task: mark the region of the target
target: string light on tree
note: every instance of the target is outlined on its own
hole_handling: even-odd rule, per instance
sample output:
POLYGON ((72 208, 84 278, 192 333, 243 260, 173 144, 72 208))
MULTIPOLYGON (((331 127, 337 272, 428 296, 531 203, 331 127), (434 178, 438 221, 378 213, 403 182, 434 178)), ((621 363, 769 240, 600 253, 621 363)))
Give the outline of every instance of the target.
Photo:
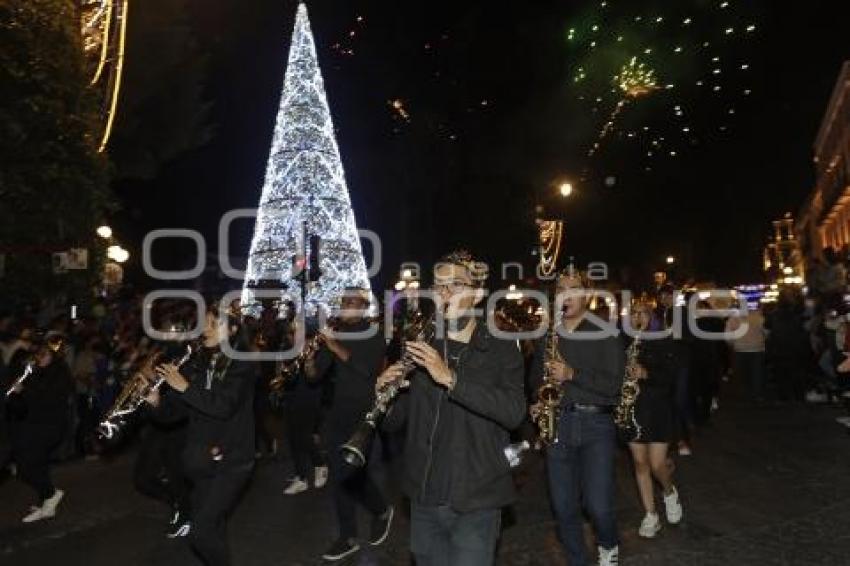
POLYGON ((290 297, 297 300, 299 283, 292 272, 292 259, 309 244, 303 241, 302 226, 306 221, 308 234, 321 236, 321 278, 310 285, 307 297, 307 311, 322 309, 327 311, 348 285, 370 289, 365 263, 352 209, 306 8, 300 3, 297 13, 279 109, 250 251, 242 302, 248 308, 255 303, 253 291, 248 286, 251 281, 276 280, 288 288, 290 297))

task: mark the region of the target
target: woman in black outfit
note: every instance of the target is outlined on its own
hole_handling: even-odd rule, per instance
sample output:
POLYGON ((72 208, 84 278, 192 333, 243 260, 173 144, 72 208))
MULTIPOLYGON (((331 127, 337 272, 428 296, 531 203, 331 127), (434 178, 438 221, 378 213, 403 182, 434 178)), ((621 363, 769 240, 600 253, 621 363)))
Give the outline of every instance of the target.
MULTIPOLYGON (((645 515, 639 530, 639 535, 646 538, 653 538, 662 527, 655 507, 653 477, 662 485, 667 520, 674 525, 682 519, 682 508, 677 491, 672 480, 672 467, 668 459, 668 448, 674 437, 673 406, 673 387, 675 372, 672 338, 651 339, 647 336, 640 339, 635 360, 627 356, 626 373, 638 378, 639 390, 634 407, 636 425, 629 440, 629 446, 634 462, 636 478, 645 515)), ((649 331, 652 318, 652 309, 647 303, 637 303, 632 307, 630 321, 633 329, 640 332, 649 331)), ((633 339, 625 334, 628 352, 633 339)))
POLYGON ((64 339, 52 335, 47 342, 37 348, 32 365, 32 372, 23 383, 15 385, 8 397, 8 409, 11 420, 12 457, 17 465, 19 478, 36 491, 39 502, 23 519, 24 524, 54 517, 65 492, 54 488, 50 473, 51 454, 61 443, 65 435, 69 420, 69 402, 72 390, 72 383, 70 370, 63 356, 64 339))
MULTIPOLYGON (((206 313, 200 362, 179 369, 171 363, 157 367, 157 374, 165 379, 174 394, 164 397, 160 410, 177 415, 183 413, 189 417, 183 456, 184 471, 192 483, 192 521, 189 538, 192 548, 207 566, 224 566, 230 563, 226 534, 226 519, 248 482, 254 465, 255 434, 253 404, 255 372, 253 362, 231 359, 221 348, 228 340, 236 351, 249 351, 251 329, 245 326, 240 327, 237 320, 220 314, 217 307, 211 307, 206 313)), ((153 393, 148 400, 154 406, 160 405, 159 394, 153 393)))

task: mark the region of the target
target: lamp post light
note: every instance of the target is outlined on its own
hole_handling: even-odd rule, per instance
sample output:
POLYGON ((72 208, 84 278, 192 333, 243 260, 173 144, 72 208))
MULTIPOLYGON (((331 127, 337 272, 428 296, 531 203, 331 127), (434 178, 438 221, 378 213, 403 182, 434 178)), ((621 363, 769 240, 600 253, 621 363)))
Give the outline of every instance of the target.
POLYGON ((573 187, 571 183, 567 182, 563 182, 559 187, 559 191, 561 196, 565 198, 571 196, 573 191, 573 187))
POLYGON ((673 265, 675 262, 675 257, 673 256, 667 256, 666 261, 667 264, 669 265, 673 265))
POLYGON ((111 238, 113 233, 112 228, 106 225, 101 225, 96 230, 97 235, 102 238, 107 240, 111 238))

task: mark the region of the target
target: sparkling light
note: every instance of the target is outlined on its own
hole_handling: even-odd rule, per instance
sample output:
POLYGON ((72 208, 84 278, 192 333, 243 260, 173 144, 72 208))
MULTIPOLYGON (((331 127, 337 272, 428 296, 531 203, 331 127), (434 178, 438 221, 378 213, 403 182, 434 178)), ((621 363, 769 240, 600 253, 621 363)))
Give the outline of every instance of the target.
POLYGON ((370 289, 366 268, 348 192, 306 8, 301 3, 298 8, 278 114, 251 246, 242 303, 248 306, 254 304, 253 292, 246 287, 250 280, 265 279, 277 280, 287 287, 291 299, 298 300, 298 283, 291 274, 291 260, 305 244, 302 240, 302 222, 307 222, 307 232, 322 237, 321 262, 322 276, 319 281, 310 285, 307 297, 307 308, 311 311, 317 308, 329 309, 330 304, 340 297, 346 285, 370 289))
POLYGON ((638 63, 636 57, 633 57, 628 64, 624 65, 616 78, 617 83, 620 89, 628 96, 634 98, 647 94, 657 87, 654 70, 647 68, 644 63, 638 63))

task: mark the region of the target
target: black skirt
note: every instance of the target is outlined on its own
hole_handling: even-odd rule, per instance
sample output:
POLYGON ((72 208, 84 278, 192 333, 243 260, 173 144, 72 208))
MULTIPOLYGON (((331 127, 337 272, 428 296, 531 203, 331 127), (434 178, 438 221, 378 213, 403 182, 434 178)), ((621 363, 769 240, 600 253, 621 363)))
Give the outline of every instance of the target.
POLYGON ((629 439, 630 442, 645 443, 662 443, 673 442, 674 432, 672 398, 668 395, 658 393, 652 390, 645 390, 640 392, 635 403, 635 419, 640 427, 640 434, 629 439))

